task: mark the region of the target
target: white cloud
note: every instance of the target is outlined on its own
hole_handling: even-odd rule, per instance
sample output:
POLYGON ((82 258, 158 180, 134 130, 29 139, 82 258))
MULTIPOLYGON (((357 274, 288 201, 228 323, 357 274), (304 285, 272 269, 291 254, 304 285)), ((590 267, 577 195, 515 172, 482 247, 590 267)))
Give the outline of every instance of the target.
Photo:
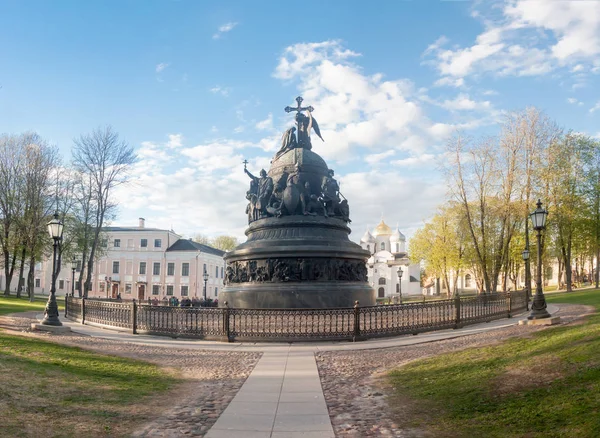
POLYGON ((427 153, 428 154, 423 154, 419 156, 408 157, 403 159, 397 160, 391 162, 392 165, 398 167, 411 167, 420 166, 425 164, 429 165, 435 161, 436 155, 427 153))
MULTIPOLYGON (((600 1, 554 1, 508 0, 500 8, 501 17, 486 18, 484 12, 477 12, 474 16, 484 22, 485 30, 476 37, 474 44, 464 47, 447 47, 449 40, 444 37, 440 38, 426 49, 423 54, 426 63, 434 65, 441 75, 439 82, 450 84, 459 79, 469 76, 488 72, 497 75, 534 76, 543 75, 561 67, 570 66, 571 72, 582 72, 594 63, 600 53, 600 1)), ((493 13, 498 14, 498 4, 491 8, 493 13)))
POLYGON ((267 118, 263 120, 258 122, 255 126, 257 130, 268 130, 273 128, 273 116, 270 112, 267 118))
POLYGON ((171 64, 167 63, 160 63, 156 65, 155 69, 156 73, 160 73, 166 69, 171 64))
POLYGON ((462 78, 454 78, 446 76, 439 79, 434 82, 434 86, 449 86, 457 88, 463 87, 464 85, 464 79, 462 78))
POLYGON ((567 98, 567 102, 570 104, 574 105, 583 106, 584 104, 584 103, 575 98, 567 98))
POLYGON ((182 134, 169 134, 168 136, 169 140, 166 145, 168 148, 172 149, 181 147, 183 138, 182 134))
POLYGON ((598 101, 593 107, 589 109, 590 114, 591 113, 594 113, 595 111, 600 110, 600 101, 598 101))
POLYGON ((219 94, 225 97, 229 96, 233 88, 229 87, 223 87, 219 85, 217 85, 209 89, 209 91, 215 94, 219 94))
POLYGON ((389 150, 384 152, 376 154, 371 154, 366 156, 364 160, 367 163, 372 166, 377 164, 381 161, 384 160, 388 161, 386 159, 392 156, 396 153, 395 150, 389 150))
MULTIPOLYGON (((417 91, 410 81, 400 78, 388 78, 381 74, 366 75, 355 62, 360 55, 343 47, 337 40, 318 43, 304 43, 286 48, 273 73, 275 77, 297 88, 297 92, 305 98, 304 104, 314 106, 313 117, 318 120, 325 143, 312 135, 313 150, 322 156, 331 168, 338 169, 344 161, 356 160, 362 168, 366 165, 373 165, 373 171, 348 173, 338 172, 343 194, 349 198, 353 222, 351 227, 362 231, 368 222, 372 223, 385 205, 386 217, 403 219, 403 231, 410 232, 411 227, 417 228, 443 199, 445 191, 440 177, 430 170, 441 142, 456 129, 469 129, 483 123, 473 113, 479 110, 487 114, 491 111, 485 104, 460 95, 464 102, 455 106, 469 106, 473 110, 453 113, 451 122, 432 121, 426 116, 420 96, 428 90, 417 91)), ((244 195, 250 181, 243 172, 242 160, 249 159, 248 169, 255 174, 262 168, 269 169, 271 157, 279 147, 283 126, 273 128, 273 113, 263 121, 245 120, 244 111, 254 108, 252 101, 244 101, 234 107, 240 123, 235 132, 251 126, 264 130, 262 138, 254 139, 249 135, 207 140, 191 147, 185 146, 182 134, 170 134, 167 147, 147 141, 139 147, 140 161, 132 170, 137 184, 119 192, 123 221, 134 222, 141 213, 156 227, 174 227, 176 231, 191 234, 198 231, 208 235, 233 234, 242 238, 246 223, 244 195)), ((223 87, 215 86, 212 92, 222 94, 223 87)), ((286 124, 294 119, 292 114, 286 124)))
POLYGON ((487 101, 478 102, 470 99, 468 95, 464 94, 459 94, 455 99, 451 100, 446 100, 439 105, 444 108, 452 111, 461 110, 486 110, 492 107, 491 103, 487 101))
POLYGON ((352 222, 350 226, 355 231, 352 235, 353 240, 359 240, 368 224, 378 220, 382 210, 387 221, 392 221, 402 220, 399 225, 403 233, 409 236, 415 230, 421 226, 423 221, 430 218, 440 204, 444 201, 446 190, 445 184, 426 173, 420 178, 402 176, 397 171, 383 172, 377 169, 371 171, 352 173, 339 178, 340 184, 340 192, 348 198, 352 222))
POLYGON ((244 132, 245 129, 244 126, 240 125, 238 126, 234 129, 234 133, 240 133, 244 132))
POLYGON ((238 24, 237 22, 229 22, 219 26, 218 31, 211 37, 214 39, 219 39, 225 33, 227 33, 234 29, 238 24))

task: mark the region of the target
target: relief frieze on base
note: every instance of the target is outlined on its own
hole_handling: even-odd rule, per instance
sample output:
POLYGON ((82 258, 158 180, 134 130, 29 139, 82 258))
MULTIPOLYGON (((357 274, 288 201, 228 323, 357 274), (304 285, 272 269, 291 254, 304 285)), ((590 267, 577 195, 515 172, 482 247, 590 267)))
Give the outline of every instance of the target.
POLYGON ((309 281, 340 281, 367 282, 367 269, 364 261, 352 259, 294 258, 273 258, 261 260, 237 261, 229 263, 226 269, 224 284, 278 282, 309 281))

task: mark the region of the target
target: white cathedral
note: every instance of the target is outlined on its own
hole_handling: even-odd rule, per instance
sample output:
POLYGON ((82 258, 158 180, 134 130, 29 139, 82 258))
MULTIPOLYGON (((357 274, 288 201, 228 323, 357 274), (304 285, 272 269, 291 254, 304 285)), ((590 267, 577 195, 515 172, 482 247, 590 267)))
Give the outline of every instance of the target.
POLYGON ((372 255, 367 262, 369 283, 375 288, 378 298, 386 298, 393 299, 402 296, 414 296, 423 294, 420 284, 420 264, 411 264, 406 249, 406 238, 397 228, 394 232, 382 219, 379 225, 371 233, 368 229, 360 241, 360 246, 372 255))

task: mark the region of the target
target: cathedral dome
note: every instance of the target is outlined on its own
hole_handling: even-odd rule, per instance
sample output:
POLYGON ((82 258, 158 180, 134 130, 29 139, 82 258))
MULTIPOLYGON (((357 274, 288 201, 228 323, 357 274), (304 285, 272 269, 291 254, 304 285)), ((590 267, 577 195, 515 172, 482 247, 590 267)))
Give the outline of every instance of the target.
POLYGON ((376 241, 376 240, 372 234, 367 230, 361 239, 361 243, 375 243, 376 241))
POLYGON ((406 239, 404 235, 398 230, 400 229, 396 229, 393 233, 389 240, 392 242, 399 242, 406 241, 406 239))
POLYGON ((382 219, 380 223, 375 229, 373 233, 374 236, 385 236, 390 235, 392 234, 392 230, 382 219))

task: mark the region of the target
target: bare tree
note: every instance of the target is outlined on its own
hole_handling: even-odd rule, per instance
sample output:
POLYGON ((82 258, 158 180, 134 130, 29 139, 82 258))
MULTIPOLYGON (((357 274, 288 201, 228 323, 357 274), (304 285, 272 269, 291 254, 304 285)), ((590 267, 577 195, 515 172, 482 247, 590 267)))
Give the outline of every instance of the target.
POLYGON ((129 180, 128 168, 136 162, 137 158, 131 146, 119 139, 118 135, 111 126, 95 129, 91 134, 82 135, 74 141, 73 156, 74 167, 81 173, 88 176, 91 182, 90 186, 95 205, 94 217, 89 221, 93 228, 93 236, 87 261, 87 267, 86 280, 84 286, 84 294, 86 298, 90 289, 95 257, 100 238, 100 234, 112 204, 111 197, 115 187, 125 183, 129 180))

